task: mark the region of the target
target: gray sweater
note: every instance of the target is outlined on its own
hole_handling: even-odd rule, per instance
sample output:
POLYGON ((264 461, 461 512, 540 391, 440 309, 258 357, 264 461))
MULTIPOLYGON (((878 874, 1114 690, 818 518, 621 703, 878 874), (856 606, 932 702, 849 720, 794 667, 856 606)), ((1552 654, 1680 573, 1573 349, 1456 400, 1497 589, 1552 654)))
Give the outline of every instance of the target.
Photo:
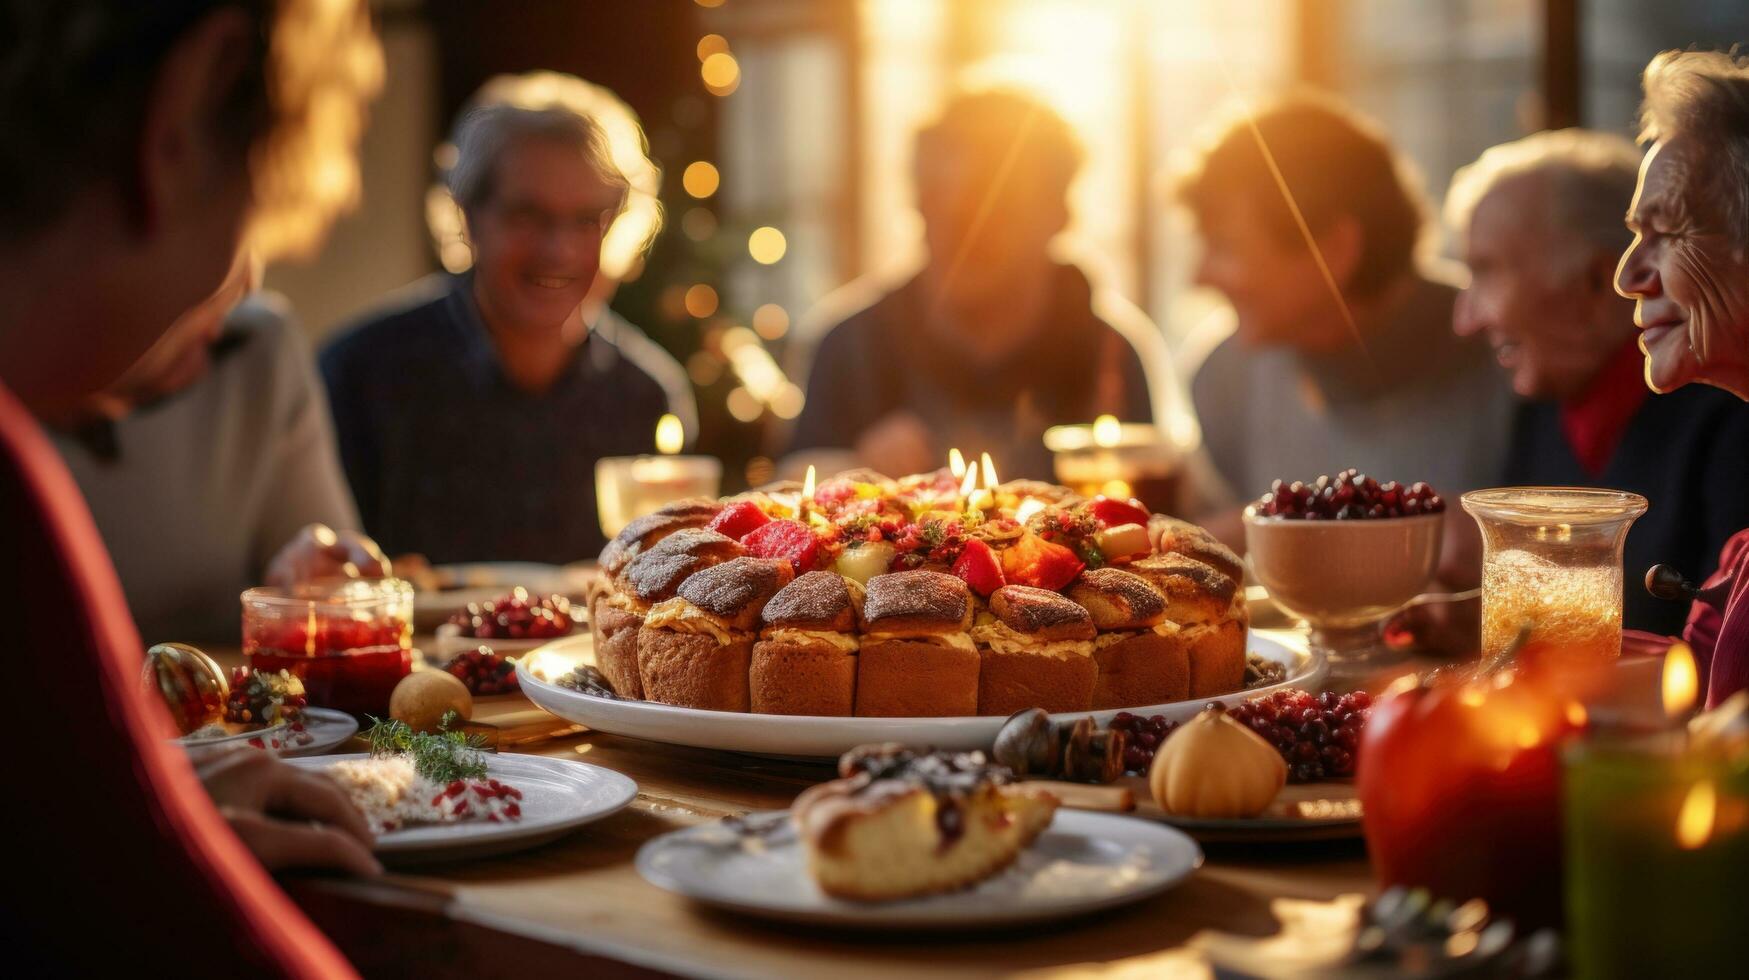
POLYGON ((357 528, 356 511, 339 466, 329 414, 306 341, 272 298, 257 296, 228 315, 225 330, 237 340, 192 387, 137 411, 114 425, 115 459, 106 459, 81 440, 57 431, 52 437, 86 499, 112 558, 143 641, 240 642, 240 591, 260 583, 266 563, 304 524, 319 521, 337 528, 357 528))
POLYGON ((1444 283, 1421 279, 1411 296, 1367 337, 1367 354, 1356 348, 1311 357, 1283 348, 1251 350, 1230 336, 1213 349, 1194 375, 1191 392, 1210 458, 1238 502, 1248 502, 1268 490, 1272 479, 1309 481, 1353 466, 1381 481, 1428 482, 1455 507, 1460 492, 1498 484, 1503 476, 1514 401, 1507 380, 1480 339, 1457 338, 1450 326, 1456 291, 1444 283))

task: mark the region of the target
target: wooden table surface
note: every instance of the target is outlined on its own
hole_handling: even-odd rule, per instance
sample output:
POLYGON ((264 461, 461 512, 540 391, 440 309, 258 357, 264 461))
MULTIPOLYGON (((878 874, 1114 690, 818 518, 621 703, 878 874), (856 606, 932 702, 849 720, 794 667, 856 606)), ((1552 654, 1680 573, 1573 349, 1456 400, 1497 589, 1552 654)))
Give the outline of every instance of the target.
MULTIPOLYGON (((1212 948, 1282 966, 1313 953, 1344 947, 1359 902, 1374 891, 1363 846, 1358 840, 1268 844, 1206 844, 1206 864, 1181 887, 1131 907, 1025 931, 937 936, 845 932, 772 924, 709 910, 646 883, 632 867, 638 846, 667 831, 745 811, 786 808, 801 790, 832 775, 829 765, 773 760, 587 732, 533 742, 518 750, 602 765, 637 781, 638 797, 626 810, 536 850, 462 863, 392 870, 380 883, 320 881, 316 889, 368 902, 398 903, 416 895, 451 921, 575 954, 580 964, 703 976, 831 976, 841 979, 878 976, 955 977, 1031 973, 1119 976, 1210 975, 1207 954, 1212 948)), ((527 717, 532 705, 518 695, 481 699, 475 720, 527 717)), ((221 661, 240 662, 235 650, 215 652, 221 661)), ((303 902, 309 883, 293 890, 303 902)))

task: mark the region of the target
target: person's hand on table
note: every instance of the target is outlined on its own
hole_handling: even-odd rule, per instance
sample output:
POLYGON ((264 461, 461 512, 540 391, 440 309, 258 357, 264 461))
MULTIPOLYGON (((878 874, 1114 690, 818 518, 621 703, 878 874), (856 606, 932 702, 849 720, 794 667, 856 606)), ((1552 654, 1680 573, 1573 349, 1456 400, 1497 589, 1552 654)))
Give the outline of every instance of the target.
POLYGON ((359 578, 380 578, 391 574, 391 563, 373 540, 359 532, 347 530, 337 532, 323 524, 315 523, 306 526, 281 548, 268 565, 265 577, 268 585, 284 588, 319 579, 336 577, 359 578))
POLYGON ((368 876, 380 875, 383 866, 370 853, 374 841, 364 817, 330 778, 286 764, 267 752, 251 749, 235 749, 195 759, 195 770, 221 814, 253 854, 271 871, 294 868, 325 868, 368 876))
POLYGON ((896 474, 928 472, 938 465, 940 457, 928 428, 922 420, 912 412, 900 410, 888 414, 864 431, 856 443, 855 450, 864 465, 883 473, 896 474))

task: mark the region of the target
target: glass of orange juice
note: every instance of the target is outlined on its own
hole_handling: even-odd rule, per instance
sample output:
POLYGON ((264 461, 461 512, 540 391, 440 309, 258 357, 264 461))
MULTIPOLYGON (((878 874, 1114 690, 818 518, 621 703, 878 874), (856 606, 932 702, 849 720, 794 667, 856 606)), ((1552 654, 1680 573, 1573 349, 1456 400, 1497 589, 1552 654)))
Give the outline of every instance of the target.
POLYGON ((1528 633, 1518 655, 1525 663, 1547 658, 1590 663, 1612 660, 1620 656, 1623 600, 1623 547, 1629 526, 1649 508, 1645 497, 1624 491, 1545 487, 1476 490, 1462 495, 1462 506, 1479 524, 1484 541, 1482 654, 1491 659, 1511 646, 1521 633, 1528 633))

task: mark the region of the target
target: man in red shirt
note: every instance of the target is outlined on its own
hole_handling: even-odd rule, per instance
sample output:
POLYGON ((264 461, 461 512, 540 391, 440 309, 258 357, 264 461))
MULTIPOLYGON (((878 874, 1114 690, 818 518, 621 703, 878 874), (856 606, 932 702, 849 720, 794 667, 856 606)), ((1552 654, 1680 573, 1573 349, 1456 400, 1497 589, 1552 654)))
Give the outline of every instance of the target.
POLYGON ((71 477, 32 416, 64 413, 119 376, 181 314, 216 289, 235 252, 247 218, 292 212, 321 227, 332 212, 309 172, 351 177, 354 128, 335 127, 335 109, 358 108, 375 81, 380 57, 359 3, 310 4, 296 0, 183 0, 144 4, 120 0, 0 1, 0 119, 7 120, 0 160, 0 584, 9 599, 8 721, 25 739, 9 756, 16 860, 4 909, 25 942, 8 947, 9 963, 26 973, 76 973, 126 962, 183 974, 334 976, 350 972, 336 951, 275 886, 263 867, 321 864, 367 873, 376 869, 363 821, 336 789, 257 752, 228 757, 197 775, 169 738, 167 711, 140 687, 141 646, 110 563, 71 477), (51 872, 27 877, 28 854, 54 863, 51 872), (323 106, 328 143, 310 126, 313 105, 323 106))

